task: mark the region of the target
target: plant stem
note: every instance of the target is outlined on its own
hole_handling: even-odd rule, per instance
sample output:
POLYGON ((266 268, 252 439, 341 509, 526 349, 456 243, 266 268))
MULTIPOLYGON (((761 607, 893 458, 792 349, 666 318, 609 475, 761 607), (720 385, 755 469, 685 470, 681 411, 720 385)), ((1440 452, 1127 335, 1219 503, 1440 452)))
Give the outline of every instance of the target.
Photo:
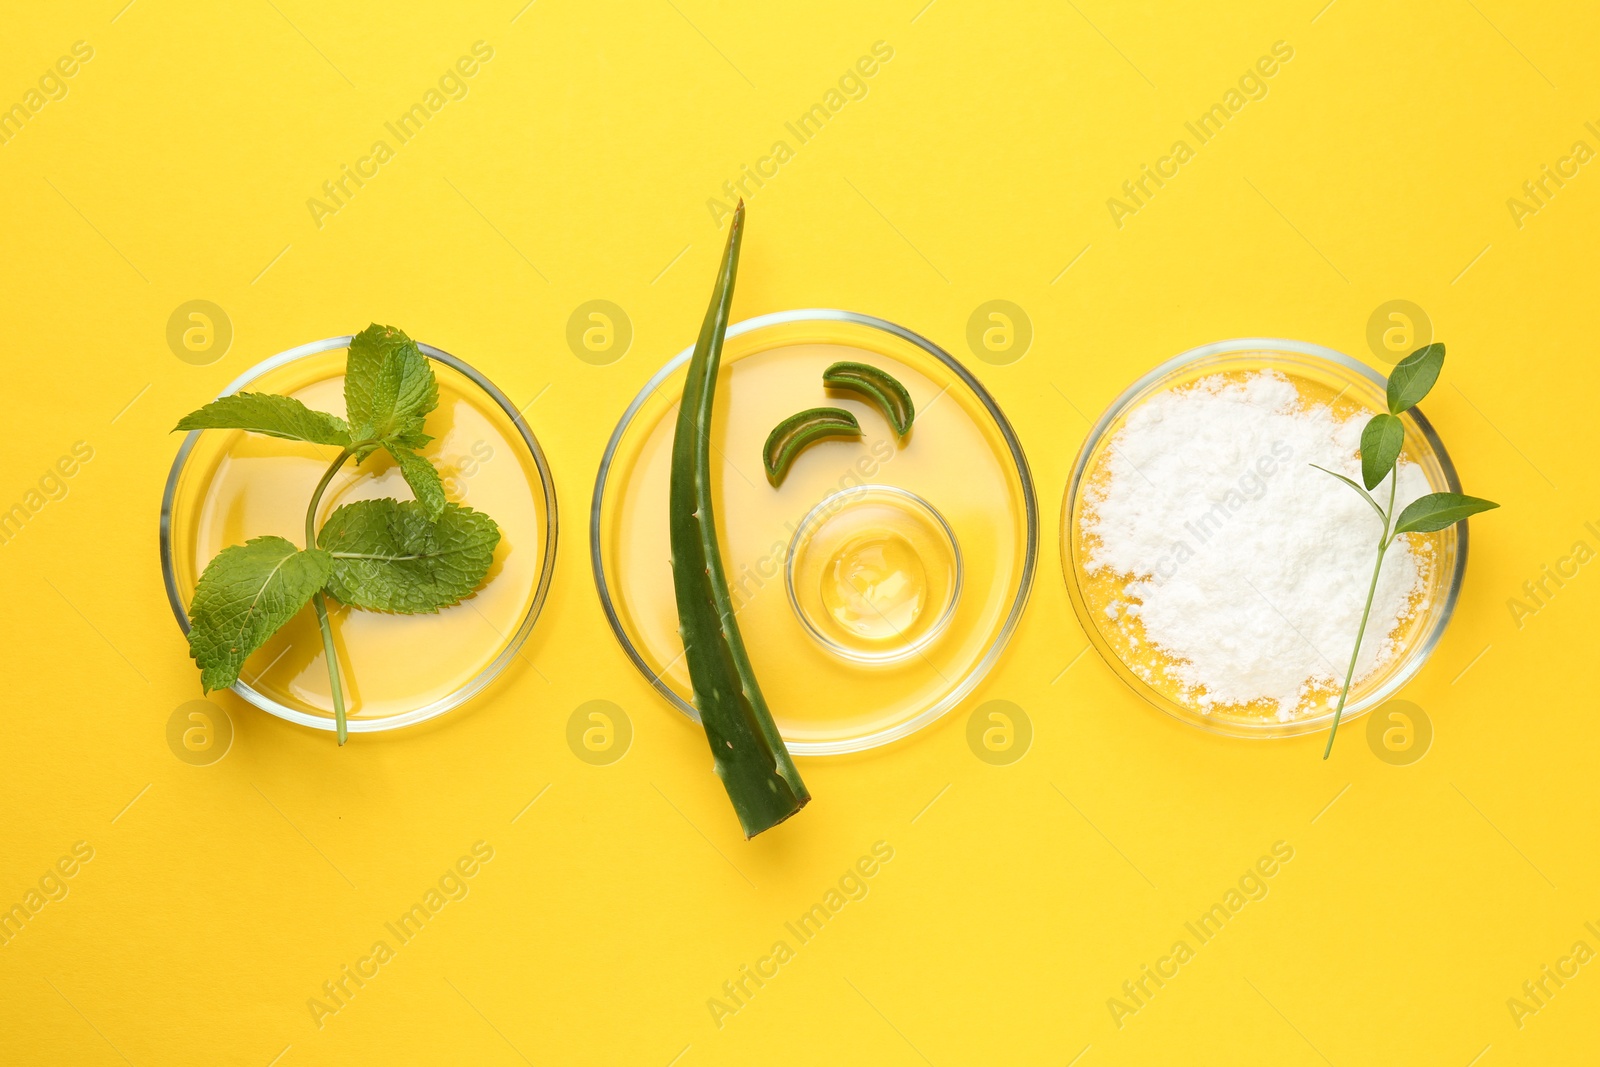
POLYGON ((1376 560, 1362 616, 1345 681, 1339 698, 1324 755, 1324 761, 1329 758, 1341 716, 1350 691, 1362 641, 1369 617, 1385 553, 1391 542, 1390 528, 1396 496, 1398 472, 1394 471, 1390 473, 1391 491, 1388 510, 1383 514, 1383 522, 1376 560))
MULTIPOLYGON (((342 746, 347 740, 347 719, 340 677, 340 668, 333 640, 324 594, 320 590, 313 595, 313 603, 321 633, 330 681, 330 691, 335 710, 337 743, 342 746)), ((316 513, 323 495, 334 476, 352 454, 351 449, 344 449, 323 475, 312 496, 305 518, 306 548, 316 547, 316 513)))

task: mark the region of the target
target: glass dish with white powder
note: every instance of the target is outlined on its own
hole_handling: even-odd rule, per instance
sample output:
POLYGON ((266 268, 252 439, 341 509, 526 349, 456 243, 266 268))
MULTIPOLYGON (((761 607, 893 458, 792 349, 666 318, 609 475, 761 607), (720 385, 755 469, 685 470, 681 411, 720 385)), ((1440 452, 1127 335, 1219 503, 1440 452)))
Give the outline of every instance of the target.
MULTIPOLYGON (((1183 720, 1221 733, 1256 737, 1293 735, 1323 729, 1331 719, 1365 600, 1380 519, 1350 488, 1311 464, 1360 480, 1359 438, 1367 418, 1384 409, 1384 377, 1341 353, 1296 341, 1245 339, 1203 346, 1157 367, 1124 392, 1096 424, 1075 464, 1062 515, 1062 560, 1074 607, 1092 643, 1123 680, 1153 704, 1183 720)), ((1401 536, 1386 556, 1344 719, 1361 714, 1389 698, 1419 670, 1449 621, 1465 566, 1467 527, 1461 523, 1437 534, 1401 536)), ((1428 421, 1414 409, 1404 415, 1405 444, 1398 467, 1397 507, 1431 491, 1461 492, 1453 466, 1428 421)))

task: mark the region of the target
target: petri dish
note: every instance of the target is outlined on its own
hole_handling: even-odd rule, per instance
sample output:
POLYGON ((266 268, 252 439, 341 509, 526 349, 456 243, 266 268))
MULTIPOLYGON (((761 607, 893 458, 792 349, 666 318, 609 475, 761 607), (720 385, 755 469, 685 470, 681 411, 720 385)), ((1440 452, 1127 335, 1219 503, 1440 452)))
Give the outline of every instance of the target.
MULTIPOLYGON (((539 614, 552 578, 557 536, 556 496, 548 465, 536 438, 512 402, 480 372, 451 354, 419 342, 432 363, 440 393, 439 407, 428 416, 427 429, 435 438, 422 450, 441 472, 448 498, 494 517, 503 534, 486 582, 472 597, 433 615, 401 615, 353 610, 329 599, 351 733, 386 731, 422 722, 458 707, 485 688, 516 658, 539 614)), ((188 632, 187 608, 203 568, 222 548, 270 533, 303 543, 305 505, 337 449, 229 430, 190 431, 170 469, 161 505, 161 559, 168 598, 179 626, 188 632)), ((320 633, 312 613, 304 610, 250 657, 232 691, 261 710, 314 729, 335 729, 320 633)), ((314 408, 344 415, 343 376, 349 335, 312 342, 266 359, 242 374, 221 395, 242 391, 286 393, 314 408)), ((411 491, 390 459, 381 453, 342 468, 323 497, 318 522, 344 503, 380 497, 411 498, 411 491)))
MULTIPOLYGON (((716 518, 722 555, 745 644, 775 721, 790 750, 799 756, 863 751, 905 737, 944 715, 977 685, 999 659, 1027 601, 1037 559, 1038 517, 1033 483, 1020 443, 993 398, 961 364, 930 341, 882 319, 833 309, 804 309, 761 316, 728 327, 711 434, 716 518), (886 499, 933 524, 900 531, 927 584, 911 633, 829 641, 808 630, 805 611, 790 594, 791 556, 824 517, 848 515, 886 499), (776 490, 765 479, 760 449, 773 425, 798 410, 820 404, 848 408, 863 426, 861 439, 826 439, 805 449, 776 490), (825 391, 820 377, 827 366, 842 359, 870 363, 889 371, 908 388, 916 408, 915 423, 904 441, 896 438, 881 412, 852 394, 825 391)), ((674 708, 698 722, 677 623, 668 531, 669 458, 689 348, 656 372, 624 412, 603 453, 591 507, 591 562, 599 596, 614 633, 631 661, 674 708)))
POLYGON ((791 607, 809 634, 832 653, 865 663, 885 663, 915 655, 939 636, 952 617, 960 595, 963 575, 959 547, 947 522, 931 504, 912 493, 887 485, 862 485, 823 499, 802 522, 790 547, 784 578, 791 607))
MULTIPOLYGON (((1072 605, 1092 645, 1115 673, 1147 702, 1187 723, 1223 735, 1260 738, 1283 737, 1325 731, 1332 721, 1332 708, 1325 705, 1282 722, 1264 707, 1203 705, 1195 694, 1165 677, 1165 656, 1143 639, 1139 622, 1116 610, 1133 575, 1089 574, 1085 568, 1090 547, 1083 524, 1094 484, 1105 473, 1101 463, 1130 412, 1157 394, 1217 375, 1238 376, 1271 369, 1288 377, 1306 402, 1329 404, 1341 419, 1386 411, 1385 377, 1343 353, 1317 345, 1290 340, 1253 338, 1216 342, 1181 354, 1149 371, 1120 395, 1094 425, 1075 462, 1064 499, 1061 527, 1062 565, 1072 605)), ((1393 635, 1398 650, 1384 665, 1354 685, 1340 720, 1343 726, 1392 697, 1420 670, 1440 640, 1456 605, 1468 555, 1466 523, 1413 541, 1423 565, 1420 589, 1413 597, 1411 614, 1393 635)), ((1406 433, 1402 455, 1419 467, 1432 491, 1461 492, 1455 469, 1439 437, 1422 412, 1414 408, 1401 416, 1406 433)))

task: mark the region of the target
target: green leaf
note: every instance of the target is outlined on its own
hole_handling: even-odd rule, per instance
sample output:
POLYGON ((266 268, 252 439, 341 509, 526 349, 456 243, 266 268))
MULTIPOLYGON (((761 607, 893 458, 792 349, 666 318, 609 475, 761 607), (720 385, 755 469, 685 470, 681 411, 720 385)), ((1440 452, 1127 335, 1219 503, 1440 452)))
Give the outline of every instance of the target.
POLYGON ((185 416, 174 429, 181 431, 216 428, 241 429, 280 438, 344 447, 350 444, 349 430, 345 421, 333 415, 308 408, 300 401, 291 397, 260 393, 238 393, 220 398, 185 416))
POLYGON ((1368 490, 1374 489, 1394 467, 1404 443, 1404 426, 1399 418, 1391 414, 1378 414, 1369 421, 1363 430, 1360 445, 1363 481, 1368 490))
POLYGON ((328 553, 318 549, 303 550, 280 536, 263 536, 223 550, 204 569, 189 610, 191 626, 189 636, 191 656, 201 669, 203 689, 208 692, 233 686, 246 659, 301 609, 327 581, 333 565, 328 553))
POLYGON ((332 567, 326 590, 342 602, 359 608, 398 613, 432 613, 470 596, 484 579, 501 536, 496 523, 485 514, 457 504, 447 504, 436 522, 428 518, 420 502, 384 498, 347 504, 332 513, 318 535, 318 544, 332 556, 332 567))
POLYGON ((1309 465, 1331 475, 1352 488, 1374 509, 1381 522, 1385 522, 1386 518, 1383 509, 1362 486, 1350 478, 1316 464, 1309 465))
MULTIPOLYGON (((726 791, 748 839, 796 814, 811 799, 765 701, 740 630, 717 535, 710 447, 716 386, 736 277, 745 213, 742 200, 732 215, 727 241, 701 330, 688 366, 673 437, 669 490, 669 540, 679 627, 694 700, 711 750, 715 771, 726 791)), ((827 693, 818 692, 815 700, 827 703, 827 693)))
POLYGON ((438 405, 438 388, 428 358, 420 352, 415 342, 396 328, 374 324, 353 338, 348 351, 345 384, 347 415, 354 440, 366 445, 358 450, 358 458, 365 458, 378 444, 393 440, 415 450, 430 439, 422 430, 425 416, 438 405))
POLYGON ((1441 343, 1432 343, 1416 351, 1398 363, 1388 378, 1387 398, 1390 414, 1397 415, 1408 410, 1423 399, 1438 379, 1445 356, 1445 346, 1441 343))
POLYGON ((1454 493, 1443 492, 1426 495, 1414 501, 1401 511, 1395 529, 1395 533, 1428 533, 1444 529, 1474 514, 1500 507, 1497 503, 1484 499, 1454 493))
POLYGON ((389 454, 393 457, 429 520, 437 520, 443 512, 447 501, 441 477, 430 461, 416 452, 399 444, 392 443, 385 446, 389 454))

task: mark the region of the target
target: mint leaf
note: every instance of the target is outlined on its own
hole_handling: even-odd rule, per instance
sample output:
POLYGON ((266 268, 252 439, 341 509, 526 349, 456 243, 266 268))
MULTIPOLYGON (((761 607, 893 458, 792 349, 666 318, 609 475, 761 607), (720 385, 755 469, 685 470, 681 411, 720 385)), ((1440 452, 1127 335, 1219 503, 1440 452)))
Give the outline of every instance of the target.
POLYGON ((400 444, 386 444, 386 449, 394 459, 429 520, 437 520, 444 510, 447 501, 441 477, 430 461, 416 452, 400 444))
POLYGON ((345 382, 346 416, 353 426, 373 421, 373 397, 377 387, 379 372, 390 352, 405 345, 410 340, 403 332, 394 328, 373 324, 353 337, 348 349, 345 382))
POLYGON ((214 428, 241 429, 280 438, 344 447, 350 444, 349 430, 345 421, 333 415, 308 408, 300 401, 290 397, 263 393, 239 393, 220 398, 185 416, 174 429, 181 431, 214 428))
POLYGON ((246 659, 302 608, 327 581, 333 565, 328 553, 319 549, 303 550, 280 536, 263 536, 223 550, 208 564, 199 581, 189 610, 191 625, 189 640, 191 655, 201 669, 203 690, 207 692, 233 686, 246 659))
POLYGON ((1422 400, 1438 379, 1445 356, 1445 346, 1441 343, 1434 343, 1421 348, 1398 363, 1388 378, 1387 399, 1390 413, 1397 415, 1409 409, 1422 400))
POLYGON ((354 439, 365 446, 358 449, 358 459, 365 458, 377 445, 392 439, 414 450, 431 439, 423 431, 424 417, 438 405, 438 388, 428 359, 411 339, 396 328, 374 324, 354 337, 348 350, 345 384, 347 415, 354 439))
POLYGON ((1391 414, 1378 414, 1371 419, 1363 429, 1360 445, 1363 480, 1368 490, 1374 489, 1394 467, 1404 443, 1404 426, 1399 418, 1391 414))
POLYGON ((1428 533, 1444 529, 1474 514, 1499 507, 1497 503, 1484 499, 1453 493, 1441 492, 1426 495, 1415 500, 1400 513, 1394 533, 1428 533))
POLYGON ((332 569, 326 590, 342 602, 359 608, 402 613, 432 613, 470 596, 486 575, 501 534, 495 522, 483 513, 452 503, 445 506, 437 521, 430 521, 421 503, 384 498, 347 504, 334 511, 320 530, 317 543, 332 556, 332 569))

